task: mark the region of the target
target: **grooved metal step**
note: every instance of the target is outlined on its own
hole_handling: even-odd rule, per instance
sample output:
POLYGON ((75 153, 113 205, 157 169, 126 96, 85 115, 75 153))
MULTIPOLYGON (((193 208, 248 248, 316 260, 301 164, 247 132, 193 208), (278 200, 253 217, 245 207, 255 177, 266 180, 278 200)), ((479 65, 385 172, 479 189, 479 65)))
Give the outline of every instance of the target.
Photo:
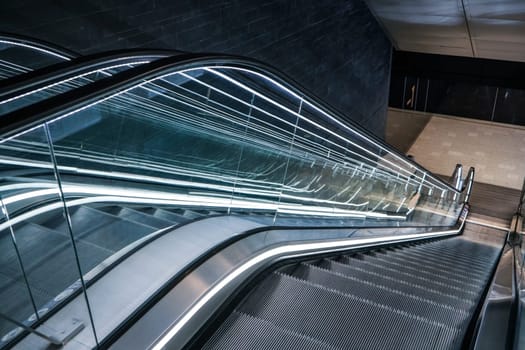
POLYGON ((311 341, 320 341, 318 348, 328 347, 342 349, 460 349, 467 330, 498 256, 498 248, 456 237, 447 239, 380 249, 289 265, 271 273, 254 287, 235 308, 233 312, 206 343, 204 349, 235 349, 239 348, 262 349, 291 349, 310 348, 311 341))
POLYGON ((282 328, 310 336, 332 345, 343 349, 356 348, 362 348, 366 345, 373 349, 398 348, 405 348, 416 349, 422 348, 422 338, 429 337, 435 341, 440 333, 445 333, 449 335, 448 342, 453 341, 457 330, 447 325, 421 317, 414 316, 386 305, 378 303, 367 298, 358 297, 288 276, 275 273, 265 280, 264 286, 253 293, 253 297, 248 299, 246 303, 240 306, 239 311, 264 319, 268 320, 282 328), (415 337, 391 339, 384 337, 386 327, 398 334, 413 334, 415 337), (266 294, 268 286, 273 293, 266 294), (395 345, 391 346, 392 340, 395 345))
POLYGON ((411 271, 407 271, 402 268, 397 266, 393 267, 388 265, 370 261, 350 258, 346 257, 343 257, 337 261, 353 267, 357 266, 367 270, 373 271, 393 277, 401 280, 413 282, 413 283, 449 294, 453 293, 459 297, 464 298, 469 298, 477 294, 474 291, 460 287, 462 286, 453 285, 449 283, 437 280, 427 275, 423 276, 415 274, 411 271))
POLYGON ((338 350, 338 349, 320 341, 293 331, 283 329, 267 321, 239 312, 234 312, 224 324, 224 336, 218 336, 212 337, 203 349, 221 349, 225 350, 252 349, 278 349, 325 350, 338 350), (235 335, 239 333, 247 334, 240 344, 235 335), (275 336, 268 337, 268 333, 275 336))
POLYGON ((392 288, 386 284, 379 285, 366 280, 352 278, 310 265, 301 264, 290 274, 294 277, 316 284, 358 297, 365 298, 381 304, 388 305, 392 308, 405 311, 415 316, 426 318, 434 318, 437 322, 444 323, 449 322, 450 326, 455 327, 461 324, 468 315, 467 311, 455 309, 445 304, 440 303, 420 295, 405 292, 392 288), (450 312, 454 310, 456 314, 451 318, 450 312))
POLYGON ((353 259, 361 259, 376 264, 389 267, 393 269, 397 269, 399 268, 409 273, 423 277, 427 277, 435 279, 441 282, 468 287, 475 289, 481 284, 485 284, 485 281, 479 278, 466 274, 458 274, 463 269, 457 268, 445 269, 442 267, 431 265, 423 259, 420 260, 418 264, 409 259, 405 259, 390 255, 386 256, 378 254, 364 254, 352 256, 352 259, 348 259, 345 263, 351 264, 353 259))
POLYGON ((453 306, 456 308, 470 308, 473 304, 472 302, 440 288, 434 288, 434 286, 429 286, 412 281, 398 278, 398 276, 392 276, 388 274, 384 274, 382 271, 369 269, 358 266, 352 266, 335 261, 329 260, 324 260, 319 263, 320 266, 347 276, 354 276, 378 283, 387 283, 399 290, 408 291, 413 291, 416 293, 428 293, 433 299, 453 306))
POLYGON ((125 219, 131 221, 136 222, 155 228, 159 229, 178 224, 179 223, 152 216, 140 211, 125 207, 115 206, 110 207, 98 208, 99 209, 114 215, 125 219))
POLYGON ((379 252, 373 256, 379 259, 387 259, 391 261, 398 262, 416 267, 419 269, 425 269, 444 276, 450 276, 456 279, 461 279, 461 278, 477 280, 484 284, 485 281, 475 277, 479 275, 479 269, 472 269, 472 271, 465 271, 464 266, 457 264, 448 264, 444 261, 437 266, 434 263, 423 258, 421 256, 417 257, 399 252, 391 253, 379 252), (456 274, 459 270, 463 271, 461 275, 456 274))

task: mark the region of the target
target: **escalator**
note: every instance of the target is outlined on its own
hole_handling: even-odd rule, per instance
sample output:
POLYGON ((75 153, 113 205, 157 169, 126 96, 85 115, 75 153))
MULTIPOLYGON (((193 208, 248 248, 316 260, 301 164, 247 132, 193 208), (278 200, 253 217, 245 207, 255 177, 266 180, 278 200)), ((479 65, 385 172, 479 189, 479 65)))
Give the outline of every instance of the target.
POLYGON ((448 239, 372 250, 293 264, 271 272, 250 291, 202 346, 203 349, 406 349, 461 349, 467 331, 501 250, 495 247, 457 237, 448 239))
POLYGON ((0 348, 46 349, 50 342, 37 331, 66 335, 57 344, 71 349, 190 348, 221 349, 257 348, 338 349, 356 348, 413 349, 458 349, 469 345, 505 240, 505 232, 495 230, 490 241, 468 235, 478 229, 466 222, 474 174, 472 168, 465 179, 466 189, 448 184, 355 125, 344 122, 341 116, 263 64, 233 56, 131 52, 96 55, 20 76, 0 89, 0 102, 5 106, 0 121, 0 205, 3 209, 0 224, 0 348))

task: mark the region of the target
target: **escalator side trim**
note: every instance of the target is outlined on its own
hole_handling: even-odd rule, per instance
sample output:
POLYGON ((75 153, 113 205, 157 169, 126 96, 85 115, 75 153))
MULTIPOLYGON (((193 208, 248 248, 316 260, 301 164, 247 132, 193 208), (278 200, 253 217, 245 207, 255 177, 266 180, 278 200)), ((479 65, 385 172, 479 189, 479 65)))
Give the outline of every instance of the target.
POLYGON ((448 230, 424 234, 413 234, 397 236, 356 239, 349 239, 316 243, 302 243, 278 246, 265 251, 248 260, 236 268, 213 286, 182 315, 156 342, 151 348, 155 350, 160 350, 170 343, 192 318, 208 303, 219 293, 230 284, 246 272, 260 265, 269 263, 271 260, 284 259, 317 255, 321 253, 332 253, 340 251, 345 251, 354 248, 362 248, 382 244, 390 244, 455 235, 461 232, 464 225, 464 220, 458 229, 448 230))

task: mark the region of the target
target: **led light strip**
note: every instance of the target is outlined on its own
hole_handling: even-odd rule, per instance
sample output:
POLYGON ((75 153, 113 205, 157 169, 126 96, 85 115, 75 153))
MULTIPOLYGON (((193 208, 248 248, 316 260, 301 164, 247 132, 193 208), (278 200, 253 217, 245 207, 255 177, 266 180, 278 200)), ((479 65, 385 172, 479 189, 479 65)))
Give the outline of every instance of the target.
MULTIPOLYGON (((0 101, 0 105, 11 102, 16 100, 38 92, 52 88, 58 85, 65 84, 73 80, 85 77, 85 76, 96 73, 100 73, 104 74, 111 75, 111 74, 105 72, 106 70, 118 68, 129 65, 138 65, 148 63, 150 62, 146 60, 141 61, 137 61, 129 63, 110 66, 80 74, 42 87, 16 96, 2 101, 0 101)), ((95 80, 88 80, 89 84, 95 80)))
POLYGON ((456 234, 460 232, 465 222, 462 222, 460 228, 456 230, 449 230, 423 234, 413 234, 387 237, 383 237, 356 239, 348 239, 328 242, 295 244, 287 245, 282 246, 268 250, 252 258, 238 267, 228 274, 209 290, 196 302, 192 305, 189 309, 151 348, 153 350, 162 350, 178 332, 212 299, 223 289, 248 270, 258 265, 278 257, 292 257, 305 256, 313 254, 336 252, 358 246, 368 246, 373 244, 399 242, 425 238, 437 237, 456 234))
MULTIPOLYGON (((320 129, 341 140, 350 143, 355 147, 372 156, 378 156, 362 146, 350 141, 337 133, 313 121, 264 95, 226 75, 218 71, 213 68, 202 68, 205 70, 216 75, 233 84, 255 95, 273 105, 309 123, 315 127, 320 129)), ((383 147, 367 139, 364 139, 380 149, 389 153, 399 160, 403 160, 409 167, 420 171, 416 167, 390 152, 383 147)), ((407 173, 409 176, 414 175, 417 179, 421 179, 421 176, 413 174, 408 170, 384 158, 383 161, 400 170, 407 173)), ((353 133, 360 136, 362 139, 362 136, 355 131, 344 124, 338 121, 334 117, 324 112, 322 113, 331 120, 335 122, 340 126, 345 126, 345 129, 349 130, 353 133)), ((305 99, 304 102, 308 104, 313 108, 320 112, 321 110, 310 104, 305 99)), ((276 82, 268 78, 264 78, 272 83, 276 82)), ((231 67, 227 67, 230 69, 235 69, 231 67)))
POLYGON ((62 59, 69 61, 72 59, 68 57, 52 51, 42 48, 18 42, 2 39, 0 39, 0 43, 8 44, 28 48, 33 50, 42 52, 62 59))
MULTIPOLYGON (((331 207, 313 206, 282 202, 278 204, 274 202, 265 202, 217 197, 217 196, 168 193, 144 190, 121 188, 114 188, 92 185, 75 185, 63 184, 64 195, 87 195, 91 196, 66 202, 67 208, 93 203, 123 203, 157 205, 195 206, 205 208, 217 208, 230 207, 236 209, 265 210, 297 215, 312 216, 357 218, 376 218, 406 220, 406 215, 392 215, 367 211, 361 211, 342 209, 331 207)), ((0 231, 9 227, 47 212, 61 208, 62 202, 55 202, 23 213, 0 224, 0 231)), ((58 190, 54 188, 47 188, 14 195, 3 199, 6 206, 24 200, 40 196, 48 196, 57 194, 58 190)), ((7 185, 13 188, 18 188, 14 185, 7 185)))
MULTIPOLYGON (((258 72, 252 71, 245 68, 229 66, 215 66, 212 68, 208 68, 208 70, 213 71, 213 69, 228 69, 241 71, 258 76, 259 77, 270 82, 289 94, 299 99, 303 99, 303 103, 314 109, 328 118, 333 121, 341 127, 351 132, 360 138, 372 144, 382 150, 393 156, 411 168, 415 168, 420 171, 422 170, 418 169, 412 164, 401 157, 393 153, 380 144, 372 140, 367 138, 355 130, 323 110, 314 105, 303 97, 298 95, 292 91, 288 88, 279 83, 273 79, 258 72)), ((441 183, 441 181, 435 177, 425 172, 422 173, 426 174, 438 183, 441 183)))

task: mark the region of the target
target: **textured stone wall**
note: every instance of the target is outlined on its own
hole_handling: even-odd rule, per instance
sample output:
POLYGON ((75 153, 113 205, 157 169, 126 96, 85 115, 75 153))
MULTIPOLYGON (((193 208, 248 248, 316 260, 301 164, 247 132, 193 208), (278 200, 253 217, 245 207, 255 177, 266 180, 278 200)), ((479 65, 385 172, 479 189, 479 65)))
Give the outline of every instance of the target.
POLYGON ((389 84, 391 47, 390 43, 362 0, 301 1, 239 0, 97 0, 69 1, 31 0, 3 2, 0 14, 0 30, 40 38, 84 54, 106 50, 135 47, 176 49, 193 52, 231 53, 256 58, 286 73, 302 85, 357 123, 381 137, 384 137, 389 84))

